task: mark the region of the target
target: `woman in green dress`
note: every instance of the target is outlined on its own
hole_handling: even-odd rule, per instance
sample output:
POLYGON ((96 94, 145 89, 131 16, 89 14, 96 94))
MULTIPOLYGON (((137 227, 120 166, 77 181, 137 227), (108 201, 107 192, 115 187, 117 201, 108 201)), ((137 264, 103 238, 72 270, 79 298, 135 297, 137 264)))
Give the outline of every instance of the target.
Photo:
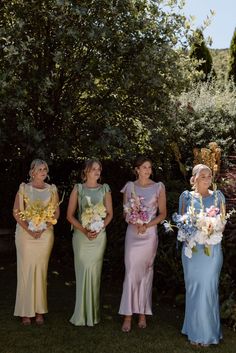
POLYGON ((85 164, 82 174, 83 184, 76 184, 71 193, 67 213, 67 218, 74 228, 73 239, 74 260, 76 280, 76 300, 74 312, 70 320, 71 323, 77 326, 93 326, 100 321, 100 312, 99 308, 100 296, 100 285, 103 257, 106 245, 106 233, 105 228, 110 222, 113 216, 111 192, 108 184, 99 184, 98 181, 100 179, 102 168, 101 163, 97 160, 88 160, 85 164), (105 207, 105 211, 102 229, 93 230, 93 227, 87 227, 82 225, 81 217, 84 211, 92 205, 101 205, 101 202, 105 207), (78 218, 76 216, 78 209, 78 218))

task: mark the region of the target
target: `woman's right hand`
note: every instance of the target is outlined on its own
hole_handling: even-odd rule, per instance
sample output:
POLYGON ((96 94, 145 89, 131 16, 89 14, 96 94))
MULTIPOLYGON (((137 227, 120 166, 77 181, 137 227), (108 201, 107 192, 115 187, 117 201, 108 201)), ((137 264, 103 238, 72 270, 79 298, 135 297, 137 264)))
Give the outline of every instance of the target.
POLYGON ((93 232, 87 229, 86 229, 84 234, 86 235, 89 240, 92 240, 96 238, 98 234, 97 232, 93 231, 93 232))
POLYGON ((28 234, 34 238, 35 239, 39 239, 41 237, 42 231, 35 231, 27 230, 28 234))

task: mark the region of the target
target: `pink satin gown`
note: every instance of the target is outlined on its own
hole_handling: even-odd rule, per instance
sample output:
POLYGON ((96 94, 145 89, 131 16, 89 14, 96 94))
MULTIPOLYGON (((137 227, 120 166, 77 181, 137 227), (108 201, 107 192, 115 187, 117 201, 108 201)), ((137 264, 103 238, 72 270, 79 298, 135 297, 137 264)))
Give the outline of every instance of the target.
MULTIPOLYGON (((123 285, 123 291, 120 305, 119 314, 124 315, 141 314, 152 315, 152 293, 153 271, 153 265, 157 250, 158 243, 157 230, 157 226, 150 227, 144 234, 138 234, 137 225, 129 224, 126 231, 125 248, 125 277, 123 285)), ((143 203, 148 207, 151 219, 155 219, 158 208, 158 201, 160 190, 164 188, 164 184, 160 182, 158 183, 154 183, 146 187, 136 186, 132 182, 128 182, 121 191, 122 193, 126 193, 128 199, 130 198, 134 188, 136 195, 144 197, 143 203)))

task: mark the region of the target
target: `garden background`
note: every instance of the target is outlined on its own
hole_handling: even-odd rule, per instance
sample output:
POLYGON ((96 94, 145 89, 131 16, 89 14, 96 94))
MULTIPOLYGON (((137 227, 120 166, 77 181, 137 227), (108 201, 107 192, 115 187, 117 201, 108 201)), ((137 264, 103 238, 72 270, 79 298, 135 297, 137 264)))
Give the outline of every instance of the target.
MULTIPOLYGON (((165 182, 168 198, 168 218, 177 208, 179 194, 189 186, 189 179, 196 149, 206 148, 210 157, 209 143, 215 141, 220 148, 222 156, 216 176, 218 186, 225 193, 229 209, 236 207, 236 152, 235 148, 236 128, 236 32, 232 34, 231 49, 219 50, 209 50, 203 35, 203 28, 194 31, 189 20, 181 13, 181 1, 170 1, 167 12, 166 1, 126 0, 112 0, 83 1, 51 0, 45 1, 1 0, 0 7, 0 158, 1 177, 0 181, 1 273, 3 282, 7 289, 3 290, 2 317, 5 327, 8 313, 7 305, 9 282, 12 290, 11 298, 14 302, 15 277, 14 223, 12 213, 14 198, 20 183, 27 180, 30 162, 35 158, 43 158, 48 162, 50 170, 50 181, 58 186, 60 197, 65 190, 65 197, 61 207, 61 217, 55 228, 55 243, 51 261, 53 284, 58 272, 73 298, 74 284, 70 226, 65 219, 68 198, 74 183, 80 181, 81 166, 86 158, 99 158, 103 165, 103 181, 111 186, 114 205, 114 219, 108 229, 108 243, 104 261, 103 278, 104 286, 114 294, 108 305, 116 308, 124 270, 123 259, 125 224, 122 218, 122 199, 119 191, 126 181, 134 178, 132 171, 132 161, 140 154, 148 155, 154 162, 154 180, 165 182)), ((167 311, 174 306, 178 317, 183 312, 184 288, 180 256, 180 249, 176 249, 176 238, 174 234, 165 234, 160 226, 159 233, 159 247, 155 267, 154 294, 160 303, 165 302, 167 311)), ((220 289, 222 308, 222 321, 232 329, 236 329, 236 294, 235 290, 236 268, 236 222, 233 216, 226 229, 223 242, 224 260, 220 289)), ((19 346, 17 352, 28 352, 27 348, 19 346)), ((169 352, 166 347, 160 347, 160 353, 169 352)), ((14 322, 9 322, 10 330, 15 330, 14 322)), ((6 353, 15 352, 12 348, 1 352, 6 353)), ((115 310, 107 316, 117 315, 115 310)), ((154 325, 148 335, 154 333, 154 325)), ((186 347, 186 353, 192 349, 186 347)))

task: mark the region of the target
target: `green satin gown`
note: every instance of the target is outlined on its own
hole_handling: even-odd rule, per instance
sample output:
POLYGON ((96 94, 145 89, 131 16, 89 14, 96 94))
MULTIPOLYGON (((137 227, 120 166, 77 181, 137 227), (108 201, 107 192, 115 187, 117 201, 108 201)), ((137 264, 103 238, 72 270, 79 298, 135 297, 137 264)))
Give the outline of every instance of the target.
MULTIPOLYGON (((104 230, 99 233, 96 239, 90 240, 81 232, 77 229, 74 229, 73 237, 72 241, 74 254, 74 261, 76 281, 76 300, 74 312, 70 320, 71 323, 77 326, 93 326, 100 321, 100 286, 103 257, 106 245, 106 234, 104 230)), ((96 188, 88 188, 83 184, 77 184, 78 192, 78 203, 79 207, 78 218, 81 223, 81 215, 86 206, 88 207, 86 196, 90 196, 92 204, 96 204, 103 200, 106 192, 110 192, 110 188, 106 183, 96 188)))

